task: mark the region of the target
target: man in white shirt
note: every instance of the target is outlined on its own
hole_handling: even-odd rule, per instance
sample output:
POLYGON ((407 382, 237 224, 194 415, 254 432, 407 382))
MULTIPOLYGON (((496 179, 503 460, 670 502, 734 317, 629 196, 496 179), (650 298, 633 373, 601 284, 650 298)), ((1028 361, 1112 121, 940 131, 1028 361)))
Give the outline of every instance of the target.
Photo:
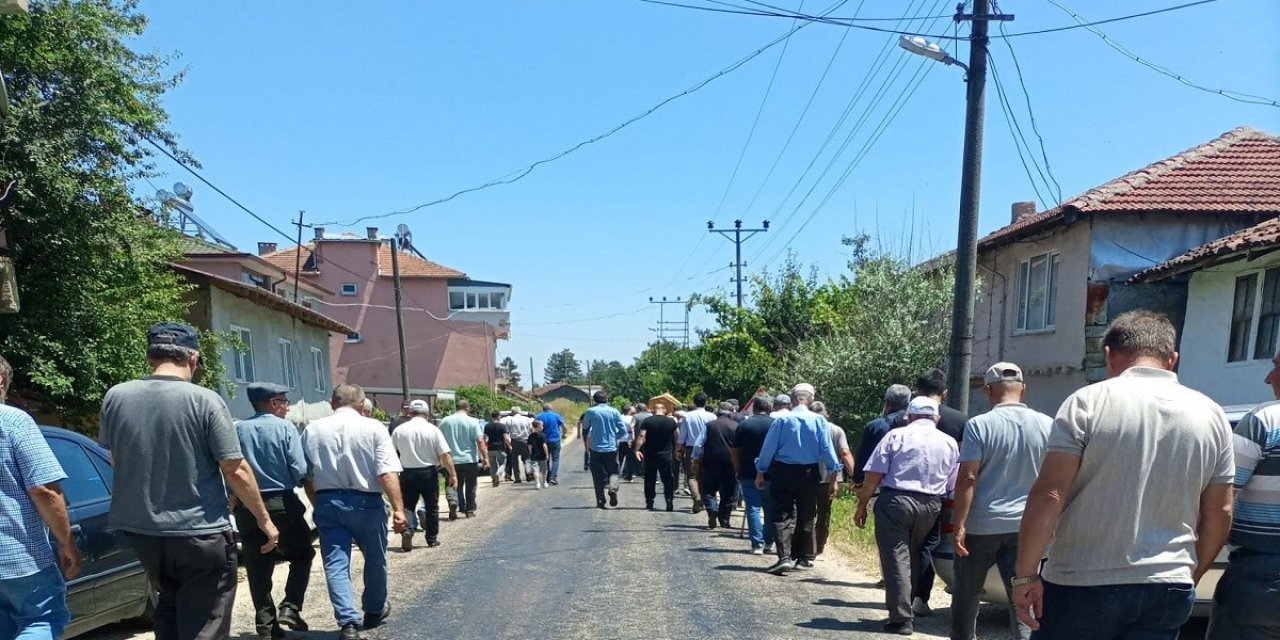
POLYGON ((398 534, 406 529, 407 522, 403 507, 398 474, 402 469, 387 429, 380 421, 360 415, 365 403, 365 393, 360 386, 342 383, 334 389, 331 402, 336 414, 310 422, 302 435, 304 451, 312 473, 315 492, 314 519, 317 527, 329 594, 340 630, 339 640, 359 640, 360 630, 380 626, 389 614, 387 562, 387 529, 383 493, 391 503, 393 528, 398 534), (364 556, 364 616, 361 622, 350 575, 351 545, 354 540, 364 556))
MULTIPOLYGON (((406 510, 410 515, 415 512, 419 498, 423 501, 425 515, 421 524, 429 547, 439 547, 439 471, 442 466, 447 474, 449 487, 456 489, 457 478, 447 442, 439 428, 427 420, 430 410, 428 403, 421 399, 412 401, 409 405, 410 420, 401 424, 392 435, 393 443, 399 455, 404 470, 400 478, 401 491, 405 499, 406 510)), ((406 552, 412 551, 413 526, 401 531, 401 549, 406 552)))
POLYGON ((527 480, 531 480, 531 474, 527 472, 526 466, 529 460, 530 452, 528 444, 528 437, 533 432, 532 418, 523 412, 521 406, 513 406, 510 415, 500 421, 507 427, 511 442, 511 447, 507 459, 507 479, 519 484, 527 480))
POLYGON ((694 410, 687 412, 680 422, 679 438, 676 449, 676 457, 681 465, 681 471, 685 477, 688 491, 693 500, 692 511, 695 514, 702 512, 704 508, 703 500, 698 480, 692 469, 694 447, 698 440, 704 436, 708 424, 716 419, 716 415, 706 409, 709 398, 705 393, 699 392, 694 397, 694 410))

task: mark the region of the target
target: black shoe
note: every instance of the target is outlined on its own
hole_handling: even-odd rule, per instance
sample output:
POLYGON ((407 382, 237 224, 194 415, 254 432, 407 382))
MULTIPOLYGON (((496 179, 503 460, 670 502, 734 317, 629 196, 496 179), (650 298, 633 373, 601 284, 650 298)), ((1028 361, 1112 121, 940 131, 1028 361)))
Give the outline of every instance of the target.
POLYGON ((449 514, 448 519, 451 521, 455 521, 457 518, 457 504, 449 504, 449 514))
POLYGON ((673 512, 674 510, 674 505, 673 501, 667 501, 666 506, 666 511, 669 512, 673 512))
POLYGON ((615 508, 618 504, 618 499, 616 491, 610 491, 608 495, 609 495, 609 505, 615 508))
POLYGON ((786 556, 777 561, 774 565, 770 566, 766 571, 775 575, 782 575, 795 568, 795 562, 786 556))
POLYGON ((286 635, 285 631, 278 625, 257 625, 256 628, 259 640, 282 640, 286 635))
POLYGON ((719 527, 727 529, 731 528, 731 522, 726 519, 720 519, 719 522, 719 527))
POLYGON ((803 559, 796 562, 796 569, 805 569, 805 570, 814 568, 814 563, 810 560, 803 559))
POLYGON ((277 623, 296 631, 304 632, 309 630, 309 626, 302 618, 298 609, 290 605, 282 605, 277 615, 277 623))
POLYGON ((650 503, 646 505, 646 509, 649 511, 654 511, 655 509, 654 504, 650 503))
POLYGON ((470 518, 475 517, 476 513, 474 510, 470 510, 465 512, 465 516, 466 518, 470 518))
POLYGON ((888 622, 883 625, 883 630, 888 633, 893 633, 899 635, 908 636, 913 635, 914 631, 913 624, 911 621, 905 621, 901 622, 888 622))
POLYGON ((360 632, 357 623, 349 623, 344 625, 343 625, 338 635, 339 640, 363 640, 366 638, 360 632))
POLYGON ((713 514, 708 514, 708 528, 713 530, 717 528, 717 517, 713 514))
POLYGON ((607 509, 604 501, 598 501, 597 504, 597 508, 602 509, 607 509))
POLYGON ((548 480, 549 485, 558 485, 558 480, 553 478, 553 479, 548 480))
POLYGON ((439 547, 442 543, 437 539, 427 540, 428 547, 432 548, 439 547))
POLYGON ((383 611, 379 614, 370 614, 366 613, 362 629, 367 630, 376 628, 382 625, 390 615, 391 607, 389 603, 384 606, 383 611))

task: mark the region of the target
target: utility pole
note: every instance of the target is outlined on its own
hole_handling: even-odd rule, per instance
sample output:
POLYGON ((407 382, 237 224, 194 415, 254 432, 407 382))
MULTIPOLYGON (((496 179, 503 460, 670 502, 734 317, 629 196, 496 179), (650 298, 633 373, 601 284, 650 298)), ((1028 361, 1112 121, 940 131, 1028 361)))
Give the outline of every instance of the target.
POLYGON ((399 349, 399 360, 401 376, 402 402, 408 402, 410 398, 407 365, 407 359, 402 308, 402 296, 400 272, 398 255, 400 251, 398 238, 388 238, 391 253, 393 274, 394 297, 399 349))
POLYGON ((660 305, 660 319, 655 330, 658 342, 669 342, 682 343, 684 347, 688 348, 688 303, 678 296, 673 300, 668 300, 665 296, 660 299, 649 297, 649 303, 660 305), (683 305, 685 309, 685 321, 665 321, 665 309, 666 305, 683 305))
POLYGON ((298 215, 298 221, 294 223, 297 228, 297 247, 295 261, 295 273, 294 284, 295 286, 293 300, 295 304, 299 304, 299 285, 301 262, 303 223, 304 210, 299 210, 298 215))
POLYGON ((959 5, 955 20, 972 22, 968 67, 965 127, 953 304, 954 308, 948 363, 948 400, 950 405, 963 413, 968 414, 977 269, 977 250, 985 104, 985 86, 988 62, 988 27, 991 20, 1012 21, 1013 15, 990 15, 989 0, 975 0, 972 14, 963 14, 964 4, 959 5))
POLYGON ((533 357, 530 357, 529 362, 530 367, 529 370, 529 377, 531 396, 532 394, 532 390, 536 388, 534 376, 534 361, 533 357))
POLYGON ((713 221, 707 221, 708 232, 719 234, 735 243, 735 261, 731 266, 736 267, 736 276, 733 280, 736 284, 736 296, 738 309, 743 307, 742 268, 747 265, 742 261, 741 249, 744 241, 759 233, 767 233, 769 226, 769 221, 764 219, 761 229, 743 229, 741 219, 734 221, 734 230, 716 229, 713 221))

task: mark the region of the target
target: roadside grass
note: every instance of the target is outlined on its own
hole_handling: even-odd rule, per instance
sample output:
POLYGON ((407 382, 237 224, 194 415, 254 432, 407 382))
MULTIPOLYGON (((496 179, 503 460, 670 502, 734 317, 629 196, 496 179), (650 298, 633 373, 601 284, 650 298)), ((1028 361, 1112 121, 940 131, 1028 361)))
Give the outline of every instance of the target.
POLYGON ((856 509, 856 498, 842 490, 842 493, 832 505, 831 529, 828 545, 833 545, 849 558, 856 568, 870 575, 879 575, 880 568, 874 534, 874 515, 869 516, 866 528, 861 530, 854 525, 854 516, 856 509))

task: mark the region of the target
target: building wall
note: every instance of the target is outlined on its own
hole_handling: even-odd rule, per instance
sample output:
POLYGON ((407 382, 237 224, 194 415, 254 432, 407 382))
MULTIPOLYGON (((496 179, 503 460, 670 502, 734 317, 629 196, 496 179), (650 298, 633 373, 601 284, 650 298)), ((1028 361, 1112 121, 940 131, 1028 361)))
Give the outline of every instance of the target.
POLYGON ((1273 399, 1270 389, 1263 381, 1273 366, 1267 358, 1227 363, 1230 327, 1236 277, 1247 272, 1280 266, 1280 252, 1273 252, 1253 260, 1243 260, 1215 266, 1210 269, 1195 272, 1190 279, 1184 326, 1180 349, 1179 376, 1183 383, 1204 393, 1223 405, 1254 404, 1273 399))
MULTIPOLYGON (((252 410, 245 392, 248 383, 253 381, 283 383, 285 378, 285 363, 279 340, 289 340, 297 363, 297 381, 289 396, 291 404, 301 401, 314 402, 328 400, 331 390, 331 363, 329 357, 329 331, 302 322, 283 312, 260 306, 217 288, 209 288, 202 291, 207 303, 209 329, 220 332, 230 331, 233 324, 251 330, 254 380, 235 383, 234 397, 228 399, 232 414, 238 418, 251 416, 252 410), (320 349, 321 367, 319 379, 314 370, 311 347, 320 349)), ((221 356, 229 377, 234 376, 235 366, 234 353, 227 349, 221 356)))

